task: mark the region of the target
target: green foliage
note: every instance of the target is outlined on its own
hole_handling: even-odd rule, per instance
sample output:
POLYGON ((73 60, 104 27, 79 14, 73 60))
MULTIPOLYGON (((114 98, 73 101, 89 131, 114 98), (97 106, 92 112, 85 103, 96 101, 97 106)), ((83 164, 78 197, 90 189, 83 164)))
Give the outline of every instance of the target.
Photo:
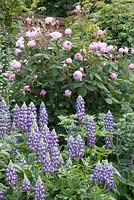
POLYGON ((25 0, 15 0, 17 1, 11 0, 1 0, 0 3, 0 14, 1 12, 0 19, 0 25, 2 28, 4 32, 13 33, 17 31, 19 27, 19 23, 17 17, 19 17, 22 12, 22 11, 26 11, 26 9, 25 0))
MULTIPOLYGON (((30 48, 27 44, 29 40, 26 36, 24 40, 25 45, 25 49, 22 49, 20 55, 14 59, 22 60, 22 67, 18 73, 11 69, 12 73, 16 72, 16 81, 14 81, 10 90, 14 92, 10 99, 15 99, 20 104, 25 101, 28 102, 32 101, 39 105, 43 98, 49 109, 51 123, 56 122, 56 115, 71 113, 74 109, 74 100, 78 95, 82 95, 85 99, 87 104, 87 110, 91 113, 96 113, 109 110, 116 112, 119 114, 125 110, 133 109, 133 86, 134 78, 133 71, 128 69, 129 64, 133 62, 132 54, 119 54, 117 47, 114 47, 113 58, 109 58, 109 54, 105 53, 98 56, 97 52, 93 53, 89 52, 89 46, 92 42, 101 40, 103 42, 108 41, 105 35, 100 37, 96 35, 99 28, 94 24, 89 21, 88 16, 82 13, 77 13, 76 18, 73 23, 67 19, 66 28, 71 28, 72 32, 71 36, 63 35, 61 39, 57 40, 51 40, 51 37, 47 33, 47 27, 42 27, 43 32, 40 32, 39 36, 36 40, 36 47, 30 48), (74 80, 73 75, 76 70, 82 70, 82 81, 74 80), (80 52, 81 48, 85 50, 82 61, 78 61, 74 58, 76 53, 80 52), (68 40, 73 44, 71 51, 63 49, 63 43, 68 40), (115 80, 111 80, 110 76, 112 72, 118 74, 118 78, 115 80), (72 58, 73 63, 64 67, 67 58, 72 58), (65 90, 71 90, 73 94, 69 97, 64 95, 65 90), (23 88, 26 84, 30 87, 30 91, 23 93, 23 88), (45 96, 40 96, 41 89, 45 89, 47 92, 45 96), (127 107, 123 105, 128 101, 127 107), (119 56, 119 60, 115 58, 119 56)), ((52 32, 56 30, 54 26, 50 26, 49 31, 52 32)), ((33 30, 33 28, 28 26, 28 30, 33 30)), ((36 24, 36 29, 41 30, 36 24)))
POLYGON ((133 153, 134 143, 134 138, 133 134, 134 128, 134 114, 132 113, 127 113, 123 115, 122 118, 119 118, 116 125, 116 132, 115 145, 113 150, 113 154, 115 157, 115 158, 117 161, 116 165, 119 170, 120 168, 121 177, 119 177, 119 179, 121 182, 121 186, 118 190, 122 193, 121 194, 120 198, 132 199, 133 199, 134 192, 134 178, 133 174, 134 170, 134 157, 133 153))
POLYGON ((124 46, 133 47, 134 45, 134 38, 133 40, 134 30, 133 24, 134 18, 134 2, 130 0, 123 0, 117 1, 119 0, 114 0, 110 2, 104 1, 98 1, 86 0, 84 1, 83 2, 84 8, 86 9, 90 16, 90 20, 98 24, 98 26, 107 31, 108 37, 108 41, 110 44, 114 44, 118 46, 124 46))
POLYGON ((38 7, 44 7, 46 8, 45 12, 42 12, 40 13, 46 16, 61 17, 66 17, 67 15, 67 11, 68 11, 72 10, 75 3, 79 3, 78 2, 77 0, 71 0, 73 1, 67 0, 54 0, 56 1, 51 0, 47 1, 48 0, 41 0, 39 4, 38 3, 38 7))

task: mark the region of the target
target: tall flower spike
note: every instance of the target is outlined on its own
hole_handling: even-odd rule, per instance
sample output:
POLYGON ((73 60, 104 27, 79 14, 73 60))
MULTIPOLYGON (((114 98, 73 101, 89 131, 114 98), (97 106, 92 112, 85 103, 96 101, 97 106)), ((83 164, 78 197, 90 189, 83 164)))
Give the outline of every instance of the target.
POLYGON ((19 126, 22 130, 24 132, 28 132, 28 116, 29 118, 28 113, 28 108, 26 104, 24 102, 20 109, 19 122, 19 126))
POLYGON ((59 151, 58 147, 53 147, 50 154, 51 155, 51 159, 54 167, 54 173, 57 173, 58 172, 61 165, 61 162, 63 162, 63 159, 61 159, 60 149, 59 151))
POLYGON ((35 104, 32 102, 31 102, 28 107, 29 116, 31 113, 34 113, 35 116, 37 116, 37 110, 35 104))
POLYGON ((70 136, 68 140, 67 147, 67 153, 68 157, 75 158, 82 158, 84 155, 84 142, 79 134, 75 140, 73 137, 74 136, 70 136))
POLYGON ((41 138, 39 144, 38 149, 37 147, 36 154, 37 162, 40 163, 44 163, 42 162, 46 159, 46 155, 47 149, 43 138, 41 138))
POLYGON ((58 147, 58 145, 59 147, 57 134, 54 129, 51 133, 49 130, 47 126, 45 125, 42 131, 43 134, 42 135, 43 138, 45 143, 46 148, 50 153, 53 147, 58 147))
POLYGON ((99 161, 94 169, 93 174, 93 182, 96 184, 100 186, 103 185, 104 181, 105 171, 102 164, 101 164, 99 161))
POLYGON ((78 96, 78 98, 76 100, 76 112, 78 119, 79 122, 82 122, 85 116, 85 103, 84 99, 80 96, 78 96))
POLYGON ((43 125, 48 125, 48 116, 47 109, 44 103, 45 102, 42 102, 39 109, 39 121, 38 119, 39 123, 40 130, 43 130, 41 129, 45 126, 43 125))
POLYGON ((38 150, 41 136, 38 126, 36 122, 34 122, 30 131, 28 134, 28 147, 30 151, 34 151, 38 150))
POLYGON ((114 176, 114 169, 112 165, 113 164, 110 164, 106 161, 105 161, 101 163, 99 162, 94 169, 93 174, 93 182, 98 185, 102 187, 105 187, 106 191, 109 192, 113 189, 114 189, 115 185, 114 176))
POLYGON ((11 129, 11 120, 9 108, 4 100, 3 99, 0 103, 0 138, 2 138, 2 136, 9 133, 11 129))
POLYGON ((44 160, 43 159, 42 171, 44 174, 49 173, 50 174, 54 174, 55 172, 54 163, 51 158, 51 156, 49 152, 48 151, 44 160))
POLYGON ((22 185, 22 191, 24 192, 32 190, 32 186, 29 180, 25 174, 24 175, 24 179, 22 185))
POLYGON ((46 190, 45 187, 44 183, 42 181, 40 175, 39 177, 34 188, 34 199, 37 200, 44 200, 46 198, 45 193, 46 190))
POLYGON ((113 116, 110 111, 105 115, 104 122, 105 130, 109 132, 110 133, 110 137, 105 137, 105 146, 107 149, 111 149, 112 147, 113 136, 114 130, 114 120, 113 116))
POLYGON ((113 189, 115 188, 114 173, 114 169, 112 165, 113 164, 108 164, 110 165, 105 165, 106 171, 107 172, 106 175, 106 190, 109 192, 113 189))
POLYGON ((88 120, 86 123, 87 135, 87 144, 89 148, 93 148, 95 146, 96 142, 96 129, 94 120, 90 119, 92 120, 88 120))
POLYGON ((28 123, 27 124, 28 128, 28 132, 30 132, 32 127, 34 123, 37 123, 36 114, 35 116, 34 112, 30 112, 28 118, 28 123))
POLYGON ((20 108, 16 103, 13 109, 12 115, 14 127, 15 129, 19 128, 19 118, 20 112, 20 108))
POLYGON ((6 182, 8 186, 12 186, 15 190, 16 185, 18 181, 18 179, 16 171, 13 165, 12 161, 10 161, 8 166, 6 170, 6 182))
POLYGON ((4 200, 5 199, 4 194, 4 192, 0 190, 0 200, 4 200))

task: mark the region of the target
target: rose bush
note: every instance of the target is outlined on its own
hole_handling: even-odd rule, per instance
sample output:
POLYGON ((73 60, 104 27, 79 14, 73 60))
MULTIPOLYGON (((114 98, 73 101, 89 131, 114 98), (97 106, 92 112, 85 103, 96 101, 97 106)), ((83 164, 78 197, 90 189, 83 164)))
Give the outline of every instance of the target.
POLYGON ((50 120, 54 121, 53 117, 61 114, 69 113, 74 110, 73 103, 77 95, 82 95, 86 100, 88 108, 91 113, 109 109, 120 112, 126 108, 126 101, 127 103, 127 109, 132 109, 133 105, 133 83, 134 79, 133 72, 133 49, 129 49, 128 47, 122 48, 107 44, 106 32, 94 24, 90 23, 88 17, 82 8, 75 10, 76 15, 73 23, 68 20, 66 27, 65 34, 58 32, 58 21, 51 17, 51 21, 47 16, 42 26, 33 23, 27 25, 26 31, 22 30, 15 45, 15 56, 12 57, 10 64, 10 75, 14 74, 15 78, 11 79, 12 83, 10 89, 13 91, 11 99, 16 99, 20 105, 24 101, 28 103, 32 101, 38 105, 44 99, 51 113, 53 113, 50 120))

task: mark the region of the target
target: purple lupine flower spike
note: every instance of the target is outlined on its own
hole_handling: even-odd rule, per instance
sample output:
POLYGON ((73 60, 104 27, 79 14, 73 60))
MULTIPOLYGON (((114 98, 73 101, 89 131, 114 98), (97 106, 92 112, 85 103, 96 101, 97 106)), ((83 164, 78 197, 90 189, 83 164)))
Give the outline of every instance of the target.
POLYGON ((49 152, 47 152, 46 155, 45 159, 43 160, 42 171, 44 174, 49 173, 50 174, 54 174, 55 172, 54 163, 51 158, 51 156, 49 152))
POLYGON ((78 118, 79 123, 80 122, 83 122, 83 120, 86 114, 85 113, 85 103, 84 99, 80 96, 78 96, 78 98, 76 100, 76 114, 78 118))
POLYGON ((16 129, 20 128, 19 127, 19 118, 20 112, 20 108, 16 103, 13 109, 12 115, 14 127, 16 129))
POLYGON ((45 187, 44 183, 42 181, 40 175, 39 177, 34 188, 34 200, 44 200, 46 198, 45 193, 46 190, 45 187))
POLYGON ((47 125, 46 124, 42 127, 41 134, 44 139, 45 139, 45 136, 50 133, 50 131, 47 125))
POLYGON ((103 187, 105 186, 106 191, 109 192, 113 189, 115 188, 114 173, 114 169, 112 165, 113 164, 110 164, 106 161, 102 162, 103 163, 98 162, 98 163, 94 169, 93 174, 93 182, 97 185, 103 187))
POLYGON ((29 116, 32 112, 37 118, 37 110, 35 104, 32 102, 31 102, 28 107, 29 116))
POLYGON ((39 121, 38 119, 39 123, 40 130, 43 130, 41 129, 45 126, 43 125, 48 125, 48 114, 47 109, 44 103, 45 102, 42 102, 39 109, 39 121))
POLYGON ((28 128, 28 132, 30 132, 33 125, 35 122, 37 125, 37 119, 35 114, 33 113, 35 112, 33 112, 29 113, 29 115, 27 124, 28 128))
POLYGON ((105 116, 104 120, 105 130, 109 132, 111 137, 105 137, 105 146, 107 149, 111 149, 112 147, 113 136, 114 130, 114 120, 113 116, 109 110, 108 112, 105 116))
POLYGON ((37 124, 35 120, 35 122, 33 124, 31 129, 29 133, 28 134, 28 145, 29 151, 34 151, 38 150, 40 140, 41 136, 41 133, 40 132, 37 124))
POLYGON ((4 192, 0 190, 0 200, 4 200, 5 199, 4 194, 4 192))
POLYGON ((93 174, 93 182, 98 185, 101 186, 99 185, 103 185, 104 181, 105 171, 102 164, 101 164, 99 161, 94 169, 93 174))
POLYGON ((75 155, 74 148, 75 142, 73 136, 71 136, 68 138, 67 145, 67 153, 68 157, 74 157, 75 155))
POLYGON ((3 99, 0 103, 0 138, 1 138, 6 134, 8 134, 11 130, 11 120, 9 108, 4 100, 3 99))
POLYGON ((67 153, 68 157, 75 158, 82 158, 84 155, 84 142, 79 134, 75 140, 73 137, 74 136, 70 136, 68 140, 67 147, 67 153))
POLYGON ((61 157, 60 150, 59 151, 58 147, 53 147, 50 154, 51 155, 51 159, 54 167, 54 173, 57 173, 58 172, 61 165, 61 161, 62 163, 63 161, 61 157))
POLYGON ((10 161, 8 166, 6 170, 6 182, 8 186, 12 186, 15 190, 16 185, 18 181, 18 179, 16 171, 12 162, 13 161, 10 161))
POLYGON ((95 146, 96 142, 96 128, 95 121, 91 119, 92 120, 88 120, 86 123, 87 135, 87 145, 89 148, 93 148, 95 146))
POLYGON ((79 135, 78 135, 75 141, 75 150, 76 158, 82 158, 84 155, 84 142, 81 136, 79 135))
POLYGON ((28 132, 28 117, 29 119, 28 112, 28 108, 26 104, 24 102, 20 109, 19 120, 19 126, 22 130, 22 132, 28 132))
POLYGON ((52 147, 58 147, 59 146, 58 141, 58 137, 56 132, 55 131, 54 129, 51 133, 49 130, 47 126, 45 125, 43 128, 42 133, 41 131, 42 135, 42 136, 44 140, 46 147, 49 152, 51 152, 52 147))
POLYGON ((41 138, 39 144, 38 149, 37 147, 36 154, 37 162, 39 163, 43 163, 44 159, 46 158, 46 154, 47 150, 46 145, 43 138, 41 138))
POLYGON ((110 165, 106 165, 106 173, 107 171, 106 176, 106 190, 109 192, 113 189, 115 188, 114 173, 114 169, 112 165, 113 164, 108 164, 110 165))
POLYGON ((32 190, 32 186, 29 180, 25 174, 24 173, 24 177, 22 185, 22 191, 24 192, 32 190))

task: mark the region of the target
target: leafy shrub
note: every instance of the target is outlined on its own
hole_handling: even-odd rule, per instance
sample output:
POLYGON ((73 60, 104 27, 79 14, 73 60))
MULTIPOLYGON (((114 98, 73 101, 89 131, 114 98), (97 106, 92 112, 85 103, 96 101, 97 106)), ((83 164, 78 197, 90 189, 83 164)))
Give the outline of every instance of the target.
POLYGON ((98 1, 87 0, 83 1, 85 7, 89 13, 90 17, 90 20, 98 24, 98 26, 107 31, 108 37, 108 43, 116 45, 120 47, 123 46, 133 47, 134 43, 133 37, 134 33, 133 23, 134 15, 134 11, 133 6, 134 8, 134 2, 129 0, 125 0, 117 1, 119 0, 109 1, 98 1))
POLYGON ((41 13, 44 14, 46 16, 61 17, 66 17, 67 15, 67 11, 69 11, 73 9, 75 3, 79 3, 78 2, 77 0, 68 1, 70 0, 59 0, 61 1, 57 0, 55 1, 51 0, 47 1, 45 0, 41 0, 38 4, 39 9, 40 7, 44 7, 46 8, 45 12, 41 13))
POLYGON ((87 14, 85 17, 81 11, 77 11, 76 19, 73 24, 68 22, 67 27, 66 28, 70 28, 72 33, 68 33, 68 29, 65 35, 55 31, 58 26, 58 22, 53 18, 45 18, 45 26, 40 27, 31 22, 27 26, 27 31, 21 34, 16 42, 16 46, 17 50, 15 50, 16 57, 12 57, 8 73, 15 75, 14 79, 9 80, 13 83, 10 89, 13 93, 9 100, 15 99, 20 106, 24 101, 28 103, 31 101, 39 105, 42 100, 44 99, 49 110, 51 118, 51 122, 56 122, 54 118, 58 115, 61 114, 71 113, 74 108, 73 103, 77 95, 82 95, 86 99, 88 111, 89 109, 91 113, 96 113, 109 110, 119 111, 117 113, 124 111, 124 109, 132 109, 133 107, 133 81, 133 49, 130 51, 127 47, 119 49, 115 46, 110 46, 105 43, 106 39, 105 35, 105 31, 100 30, 97 26, 89 22, 87 14), (126 102, 128 103, 126 108, 126 102))
POLYGON ((18 17, 23 13, 21 12, 26 10, 25 0, 15 0, 17 1, 10 0, 4 1, 6 0, 1 0, 0 3, 0 14, 1 12, 0 19, 0 25, 2 28, 4 33, 5 32, 12 33, 16 33, 19 27, 19 23, 17 22, 19 22, 17 18, 18 17))

